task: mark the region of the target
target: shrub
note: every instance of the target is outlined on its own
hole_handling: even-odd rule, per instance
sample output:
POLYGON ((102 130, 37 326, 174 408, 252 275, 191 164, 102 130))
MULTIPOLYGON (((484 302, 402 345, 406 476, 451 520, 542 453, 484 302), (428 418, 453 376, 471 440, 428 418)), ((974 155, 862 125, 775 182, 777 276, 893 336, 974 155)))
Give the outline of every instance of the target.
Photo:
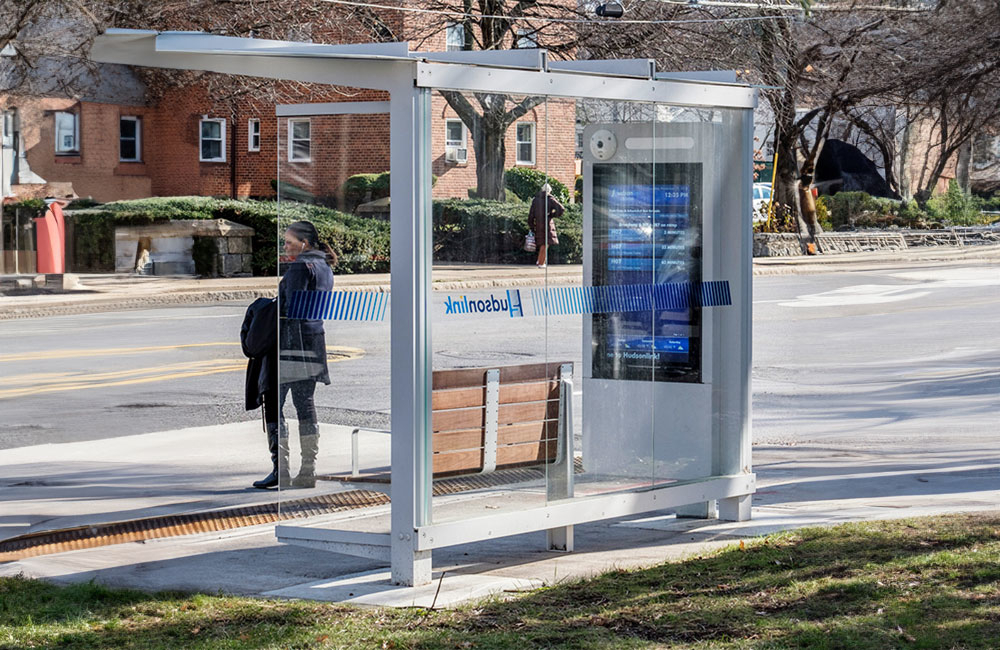
POLYGON ((949 182, 948 188, 945 192, 934 196, 927 201, 927 210, 933 217, 959 225, 973 225, 983 221, 978 201, 963 191, 959 186, 956 180, 952 178, 949 182))
POLYGON ((574 202, 578 204, 582 203, 583 199, 583 175, 576 175, 574 183, 574 202))
MULTIPOLYGON (((353 211, 358 205, 367 201, 388 197, 390 193, 390 172, 359 174, 349 177, 342 186, 343 206, 346 211, 353 211)), ((432 187, 437 183, 438 177, 432 174, 431 181, 432 187)))
POLYGON ((980 207, 982 210, 992 212, 1000 212, 1000 193, 996 193, 990 197, 983 199, 980 207))
POLYGON ((306 219, 313 221, 323 240, 330 243, 340 258, 334 271, 338 273, 381 272, 389 269, 389 223, 378 220, 365 219, 320 206, 282 200, 279 216, 277 201, 215 199, 204 197, 169 197, 115 202, 71 215, 75 224, 75 259, 82 270, 106 271, 114 268, 114 230, 116 226, 150 224, 175 219, 225 219, 254 228, 252 268, 255 275, 275 275, 279 245, 279 229, 295 220, 306 219))
MULTIPOLYGON (((521 203, 514 204, 487 200, 465 200, 450 199, 434 202, 433 210, 434 232, 434 256, 436 260, 487 263, 532 263, 536 254, 523 251, 523 242, 528 231, 527 222, 528 205, 521 203)), ((564 215, 555 221, 561 243, 548 249, 551 263, 580 263, 582 259, 582 211, 579 206, 568 205, 564 215)))
MULTIPOLYGON (((834 229, 830 219, 829 210, 826 203, 826 196, 819 196, 816 201, 816 214, 818 222, 824 231, 829 231, 834 229)), ((761 208, 766 211, 766 205, 761 208)))
POLYGON ((348 211, 352 211, 357 205, 366 201, 372 185, 379 176, 379 174, 367 173, 369 174, 357 174, 349 177, 345 182, 342 188, 343 202, 344 200, 343 208, 348 211))
MULTIPOLYGON (((522 199, 509 188, 505 188, 505 203, 525 203, 522 199)), ((467 193, 469 199, 478 199, 478 188, 468 188, 467 193)))
POLYGON ((25 211, 32 214, 32 216, 37 217, 41 216, 45 212, 47 205, 43 199, 34 198, 36 199, 26 199, 16 202, 3 205, 3 213, 9 216, 15 215, 18 210, 25 211))
POLYGON ((564 205, 569 203, 569 193, 566 187, 557 179, 547 175, 542 171, 530 168, 516 167, 505 171, 504 178, 505 186, 512 191, 523 201, 530 202, 538 192, 546 181, 551 185, 553 197, 564 205))
POLYGON ((922 210, 916 201, 902 201, 898 207, 897 211, 897 215, 907 228, 926 228, 930 218, 928 214, 922 210))
POLYGON ((390 172, 383 172, 383 173, 376 175, 370 186, 371 190, 371 199, 374 200, 386 197, 390 195, 390 172))

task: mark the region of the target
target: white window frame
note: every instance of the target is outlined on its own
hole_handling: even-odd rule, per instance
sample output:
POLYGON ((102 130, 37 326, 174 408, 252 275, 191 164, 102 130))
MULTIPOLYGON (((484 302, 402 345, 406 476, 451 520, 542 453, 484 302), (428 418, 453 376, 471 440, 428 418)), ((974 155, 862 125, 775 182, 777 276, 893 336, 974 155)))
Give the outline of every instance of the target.
MULTIPOLYGON (((311 118, 290 118, 287 123, 288 137, 287 145, 288 153, 287 157, 289 162, 311 162, 311 118), (295 152, 293 135, 294 123, 305 123, 309 125, 309 138, 305 139, 309 146, 309 156, 304 158, 295 158, 295 152)), ((299 141, 304 140, 300 138, 299 141)))
MULTIPOLYGON (((226 118, 206 118, 199 119, 199 162, 226 162, 226 118), (220 156, 216 158, 205 158, 203 155, 203 124, 210 122, 220 123, 220 136, 218 139, 220 142, 220 156)), ((210 138, 211 141, 217 140, 214 138, 210 138)))
POLYGON ((55 153, 59 155, 80 155, 80 134, 79 123, 80 125, 79 113, 71 111, 56 111, 54 114, 54 137, 55 153), (60 125, 60 116, 69 116, 73 122, 72 128, 73 132, 73 146, 69 148, 60 145, 61 128, 60 125))
POLYGON ((463 121, 458 118, 446 118, 445 123, 445 148, 446 162, 452 162, 456 164, 464 164, 468 162, 468 149, 467 145, 468 139, 468 129, 463 121), (461 125, 462 135, 461 140, 452 140, 448 139, 449 123, 457 123, 461 125), (449 154, 453 151, 453 160, 448 160, 449 154), (462 151, 466 152, 464 156, 460 155, 462 151))
POLYGON ((517 165, 528 166, 533 166, 536 164, 537 152, 536 148, 537 130, 535 122, 517 122, 515 125, 515 159, 517 165), (531 160, 521 159, 521 144, 531 144, 531 160), (520 126, 531 126, 531 140, 520 140, 520 126))
POLYGON ((261 134, 260 118, 250 118, 248 121, 248 152, 260 152, 261 134))
POLYGON ((142 122, 139 116, 127 116, 123 115, 119 118, 120 124, 124 121, 130 121, 135 123, 135 158, 125 158, 121 157, 121 141, 127 139, 122 135, 120 127, 119 138, 120 142, 119 151, 119 158, 120 162, 142 162, 142 156, 141 137, 142 122))
POLYGON ((464 23, 452 22, 447 25, 446 30, 446 51, 464 51, 465 43, 464 23))

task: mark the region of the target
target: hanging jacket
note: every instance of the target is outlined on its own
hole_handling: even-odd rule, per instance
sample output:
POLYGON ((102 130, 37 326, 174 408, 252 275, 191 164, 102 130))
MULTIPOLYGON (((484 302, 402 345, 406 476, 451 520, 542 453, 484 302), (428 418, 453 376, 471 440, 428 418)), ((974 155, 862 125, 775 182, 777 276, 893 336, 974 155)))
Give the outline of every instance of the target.
POLYGON ((245 409, 250 410, 258 408, 263 402, 263 394, 269 390, 276 390, 278 377, 278 348, 277 344, 278 314, 276 299, 258 298, 247 308, 240 334, 241 345, 244 355, 249 358, 245 381, 245 409))

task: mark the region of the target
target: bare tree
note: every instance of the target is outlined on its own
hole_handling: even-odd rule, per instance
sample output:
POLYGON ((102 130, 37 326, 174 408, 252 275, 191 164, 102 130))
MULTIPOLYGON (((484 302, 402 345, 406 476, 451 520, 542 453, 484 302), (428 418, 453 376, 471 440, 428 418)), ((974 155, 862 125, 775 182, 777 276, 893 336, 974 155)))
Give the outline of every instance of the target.
POLYGON ((915 59, 905 72, 904 82, 895 101, 907 107, 911 121, 922 121, 930 126, 932 141, 924 162, 925 170, 917 180, 916 198, 922 202, 929 198, 945 171, 962 151, 970 146, 976 136, 993 128, 1000 120, 1000 32, 996 27, 1000 20, 1000 0, 964 0, 960 2, 941 1, 936 11, 929 13, 921 23, 919 38, 925 56, 915 59))
POLYGON ((93 38, 100 32, 109 11, 113 6, 111 2, 70 0, 5 0, 0 11, 0 92, 27 95, 54 94, 75 96, 87 82, 94 67, 86 59, 93 38))
POLYGON ((640 25, 627 29, 628 33, 605 39, 598 33, 585 40, 586 49, 609 56, 612 50, 622 50, 621 56, 637 55, 651 49, 661 66, 670 69, 734 69, 742 71, 746 81, 761 85, 761 95, 773 112, 775 122, 774 147, 777 156, 774 194, 776 202, 794 207, 801 235, 811 239, 820 230, 810 189, 817 159, 837 115, 850 108, 894 89, 906 60, 893 54, 898 51, 909 52, 912 46, 908 26, 912 13, 881 11, 882 3, 858 1, 823 3, 824 10, 809 13, 790 11, 787 3, 760 0, 755 7, 737 6, 646 6, 645 18, 679 21, 666 26, 640 25), (669 38, 656 31, 668 30, 669 38))
MULTIPOLYGON (((447 30, 450 25, 460 25, 464 39, 463 50, 494 50, 514 48, 526 42, 532 47, 542 48, 557 56, 570 56, 577 48, 577 32, 559 20, 579 18, 585 14, 573 2, 533 0, 432 0, 421 5, 432 12, 431 17, 413 24, 408 34, 419 47, 447 30)), ((469 95, 452 91, 443 91, 442 95, 469 130, 475 147, 478 197, 503 200, 505 196, 504 177, 504 162, 506 158, 506 134, 511 125, 533 108, 546 100, 541 96, 514 97, 495 93, 473 93, 469 95)))

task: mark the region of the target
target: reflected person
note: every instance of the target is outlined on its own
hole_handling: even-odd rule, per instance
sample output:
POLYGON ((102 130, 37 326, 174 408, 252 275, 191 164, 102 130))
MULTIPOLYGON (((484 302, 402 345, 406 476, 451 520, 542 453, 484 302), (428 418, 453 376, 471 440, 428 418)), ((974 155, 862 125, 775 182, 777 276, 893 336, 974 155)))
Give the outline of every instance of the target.
POLYGON ((272 430, 277 433, 278 469, 277 481, 280 486, 315 487, 315 463, 318 452, 319 429, 314 397, 317 381, 330 385, 324 328, 322 319, 294 318, 299 314, 289 313, 298 292, 323 292, 332 290, 334 281, 331 266, 336 264, 336 256, 328 245, 321 243, 316 227, 306 220, 291 223, 284 233, 284 252, 292 261, 279 284, 278 306, 280 311, 278 384, 265 400, 265 418, 269 435, 272 430), (299 472, 295 478, 290 478, 288 458, 287 430, 284 417, 284 404, 290 392, 298 420, 301 460, 299 472))
POLYGON ((564 207, 551 194, 551 186, 546 181, 533 199, 528 214, 528 227, 534 232, 537 248, 537 256, 536 267, 545 268, 547 259, 546 254, 547 246, 559 244, 554 219, 560 217, 564 211, 564 207))

